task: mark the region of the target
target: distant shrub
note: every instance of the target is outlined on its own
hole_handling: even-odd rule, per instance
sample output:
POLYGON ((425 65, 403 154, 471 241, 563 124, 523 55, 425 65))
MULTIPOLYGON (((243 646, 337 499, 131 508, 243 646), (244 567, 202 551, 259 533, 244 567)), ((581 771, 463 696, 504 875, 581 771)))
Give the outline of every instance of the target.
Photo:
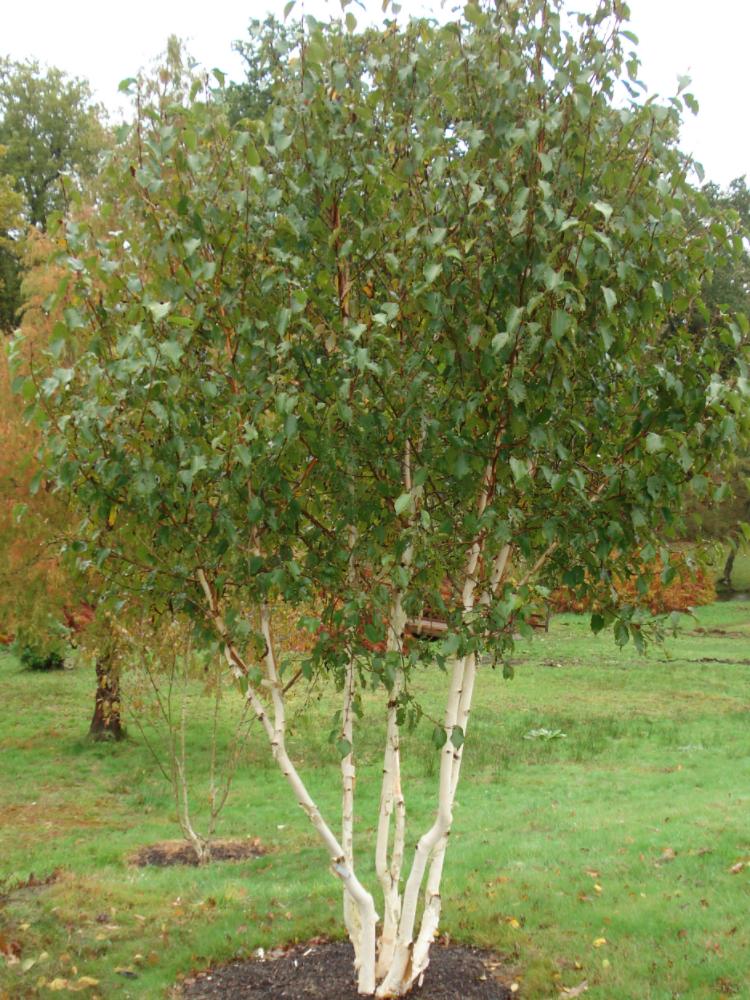
POLYGON ((27 669, 39 671, 48 671, 64 669, 65 665, 64 657, 60 651, 47 649, 39 646, 16 642, 13 647, 13 651, 23 666, 27 669))
MULTIPOLYGON (((640 576, 634 575, 626 579, 614 578, 613 586, 621 602, 645 603, 654 614, 681 611, 713 603, 716 599, 715 583, 711 575, 701 567, 691 565, 683 554, 672 555, 673 578, 670 573, 665 580, 663 573, 664 565, 658 560, 644 569, 640 576)), ((590 595, 586 598, 580 598, 574 591, 567 588, 559 588, 552 593, 551 603, 555 611, 587 612, 597 608, 598 602, 595 596, 590 595)))

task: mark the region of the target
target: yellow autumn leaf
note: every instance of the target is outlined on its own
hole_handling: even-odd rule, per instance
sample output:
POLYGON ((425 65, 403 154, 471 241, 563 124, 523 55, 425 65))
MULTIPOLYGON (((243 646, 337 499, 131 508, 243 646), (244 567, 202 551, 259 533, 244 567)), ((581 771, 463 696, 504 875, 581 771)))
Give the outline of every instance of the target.
POLYGON ((608 943, 605 937, 600 937, 593 940, 593 947, 598 948, 602 947, 604 945, 608 943))
POLYGON ((47 988, 52 991, 58 991, 67 990, 69 986, 68 980, 60 977, 54 979, 47 984, 47 988))
POLYGON ((90 976, 81 976, 77 981, 75 985, 75 989, 84 989, 96 986, 99 984, 99 980, 90 976))

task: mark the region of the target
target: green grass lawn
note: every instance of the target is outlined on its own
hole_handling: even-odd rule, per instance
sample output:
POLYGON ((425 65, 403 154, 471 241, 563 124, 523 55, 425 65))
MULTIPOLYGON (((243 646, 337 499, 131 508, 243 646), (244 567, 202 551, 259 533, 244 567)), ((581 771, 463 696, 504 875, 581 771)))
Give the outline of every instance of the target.
POLYGON ((739 592, 750 592, 750 549, 746 546, 737 553, 732 574, 732 585, 735 590, 739 592))
MULTIPOLYGON (((615 647, 610 636, 592 637, 582 616, 559 616, 548 633, 517 649, 512 682, 486 667, 480 673, 444 882, 443 930, 455 939, 493 947, 506 960, 508 977, 527 1000, 552 998, 587 979, 592 1000, 750 997, 750 603, 730 602, 702 609, 681 634, 645 657, 615 647), (539 728, 566 734, 555 739, 525 738, 539 728)), ((170 792, 135 727, 121 745, 93 745, 84 738, 93 699, 93 675, 82 669, 47 674, 29 673, 8 656, 0 659, 0 953, 15 950, 19 961, 0 964, 0 998, 42 997, 67 982, 89 997, 163 998, 181 973, 316 934, 341 935, 340 893, 313 833, 269 759, 259 731, 253 735, 219 829, 220 836, 258 835, 270 850, 264 858, 193 868, 135 868, 127 860, 138 847, 179 836, 170 792)), ((303 716, 299 701, 290 746, 328 816, 336 815, 339 800, 336 751, 326 741, 336 703, 332 692, 321 691, 303 716)), ((358 812, 362 872, 369 878, 381 763, 379 708, 366 698, 366 722, 359 740, 358 812)), ((412 842, 432 816, 438 755, 430 741, 431 723, 409 738, 405 753, 407 804, 412 842)), ((209 714, 197 691, 189 745, 199 803, 205 799, 209 714)), ((446 677, 434 668, 417 680, 427 710, 437 714, 446 677)), ((234 702, 229 698, 222 719, 227 733, 234 702)))

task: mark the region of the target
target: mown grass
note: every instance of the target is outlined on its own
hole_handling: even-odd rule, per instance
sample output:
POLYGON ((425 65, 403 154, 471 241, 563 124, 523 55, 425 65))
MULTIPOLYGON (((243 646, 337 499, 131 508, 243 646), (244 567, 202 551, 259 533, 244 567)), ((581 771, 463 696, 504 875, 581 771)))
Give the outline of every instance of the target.
MULTIPOLYGON (((750 858, 750 603, 733 602, 700 609, 696 620, 686 619, 681 635, 642 658, 633 649, 617 650, 609 636, 592 637, 586 618, 570 615, 556 617, 549 633, 516 650, 514 680, 506 681, 488 667, 481 670, 444 882, 444 929, 451 937, 492 947, 506 959, 508 980, 519 983, 521 997, 543 1000, 587 979, 592 1000, 750 997, 750 863, 735 873, 730 870, 750 858), (565 736, 526 738, 540 728, 565 736)), ((178 836, 170 790, 133 725, 125 743, 101 746, 84 738, 93 697, 93 676, 82 670, 45 674, 29 673, 8 656, 0 660, 0 767, 0 946, 18 945, 21 961, 0 968, 0 997, 45 997, 55 980, 84 985, 88 997, 163 998, 179 976, 214 962, 318 934, 341 935, 340 893, 309 825, 274 768, 258 731, 250 741, 219 829, 222 836, 259 836, 270 850, 266 857, 195 868, 134 868, 127 859, 138 847, 178 836)), ((339 800, 336 751, 326 740, 336 700, 332 691, 320 691, 304 712, 296 701, 291 748, 326 813, 335 816, 339 800)), ((359 857, 368 879, 377 805, 382 736, 378 703, 369 697, 358 746, 359 857)), ((437 755, 426 724, 408 740, 404 762, 411 840, 432 816, 437 755)), ((210 712, 196 690, 189 743, 198 803, 205 799, 210 712)), ((446 677, 430 668, 416 682, 427 711, 437 716, 446 677)), ((222 740, 227 740, 236 703, 229 697, 222 712, 222 740)))
POLYGON ((746 544, 737 554, 734 565, 732 575, 732 586, 737 591, 746 592, 750 591, 750 548, 746 544))

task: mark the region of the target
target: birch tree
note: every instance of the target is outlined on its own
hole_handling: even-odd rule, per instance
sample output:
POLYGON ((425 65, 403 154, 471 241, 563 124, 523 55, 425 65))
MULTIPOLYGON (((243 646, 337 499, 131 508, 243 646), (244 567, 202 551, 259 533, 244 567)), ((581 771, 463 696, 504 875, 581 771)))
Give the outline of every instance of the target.
POLYGON ((596 598, 592 629, 614 628, 615 641, 643 646, 651 625, 643 609, 619 605, 610 578, 641 573, 656 557, 669 564, 662 540, 679 520, 683 495, 707 489, 707 473, 746 428, 746 326, 722 316, 697 344, 686 328, 706 273, 733 248, 720 217, 710 228, 689 223, 700 215, 676 143, 683 98, 660 103, 642 96, 621 3, 608 1, 567 29, 555 0, 467 5, 459 19, 442 25, 420 20, 359 33, 352 15, 328 25, 306 17, 290 50, 288 33, 267 24, 256 48, 270 103, 261 118, 228 123, 221 90, 195 83, 189 97, 153 106, 141 101, 133 135, 110 157, 105 236, 84 222, 68 221, 66 253, 77 298, 49 345, 59 364, 37 387, 33 414, 47 428, 49 471, 81 510, 81 555, 108 576, 113 596, 126 590, 144 604, 191 616, 206 638, 219 642, 292 793, 317 832, 341 890, 361 994, 400 997, 424 974, 441 917, 441 882, 477 671, 488 658, 503 664, 538 599, 559 582, 596 598), (400 769, 403 730, 419 713, 410 682, 421 648, 405 641, 405 623, 426 608, 443 619, 446 631, 433 656, 445 672, 445 715, 433 734, 440 761, 433 823, 407 835, 409 798, 400 769), (342 817, 324 816, 286 747, 287 691, 323 672, 339 689, 342 817), (358 861, 354 808, 358 714, 364 689, 383 694, 383 784, 376 826, 375 884, 369 886, 358 861), (315 649, 302 664, 290 666, 274 630, 274 602, 304 608, 315 649), (737 357, 731 371, 719 365, 728 341, 737 357))

